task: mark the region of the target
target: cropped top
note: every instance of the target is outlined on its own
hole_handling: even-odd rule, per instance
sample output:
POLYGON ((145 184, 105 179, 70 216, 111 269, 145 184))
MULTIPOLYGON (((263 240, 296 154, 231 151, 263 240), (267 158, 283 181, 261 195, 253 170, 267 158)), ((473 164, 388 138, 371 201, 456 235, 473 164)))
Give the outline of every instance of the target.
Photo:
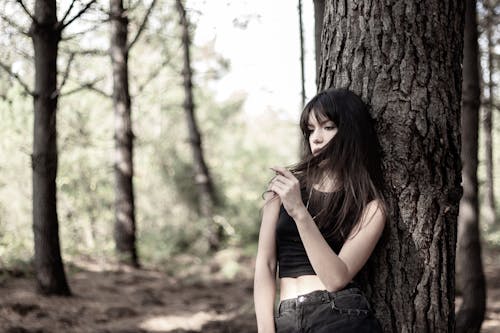
MULTIPOLYGON (((281 204, 276 231, 276 246, 278 263, 279 277, 296 277, 304 275, 316 275, 307 255, 295 222, 289 215, 283 206, 281 204)), ((339 242, 326 238, 323 232, 322 233, 324 238, 335 253, 338 254, 342 246, 339 242)))

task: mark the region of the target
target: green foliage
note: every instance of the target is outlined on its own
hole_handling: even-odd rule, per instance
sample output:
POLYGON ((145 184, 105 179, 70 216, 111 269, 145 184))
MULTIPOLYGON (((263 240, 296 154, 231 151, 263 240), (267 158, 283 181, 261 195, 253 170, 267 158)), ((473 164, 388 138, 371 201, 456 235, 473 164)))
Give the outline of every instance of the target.
POLYGON ((14 83, 6 92, 7 100, 0 100, 0 134, 2 138, 0 142, 0 265, 29 260, 32 251, 33 235, 31 225, 31 199, 32 195, 31 178, 31 166, 30 155, 33 137, 29 134, 33 127, 32 104, 23 94, 23 88, 19 85, 14 83))
MULTIPOLYGON (((227 246, 239 246, 254 252, 260 221, 261 195, 272 175, 269 167, 276 164, 286 165, 295 160, 297 149, 296 124, 281 120, 282 111, 268 110, 253 114, 243 112, 245 94, 237 94, 225 100, 217 99, 213 83, 230 69, 230 62, 215 52, 213 43, 193 47, 193 57, 196 115, 202 136, 204 153, 221 203, 216 209, 213 221, 201 220, 196 212, 198 200, 193 179, 192 156, 182 104, 184 97, 181 72, 182 60, 179 45, 177 16, 168 3, 160 1, 150 20, 149 28, 132 50, 129 61, 134 140, 134 186, 139 256, 143 261, 155 263, 167 262, 172 255, 188 253, 199 256, 207 254, 207 223, 216 223, 222 226, 227 236, 227 246)), ((114 221, 114 177, 113 173, 114 143, 114 118, 111 100, 93 91, 84 90, 65 96, 65 92, 72 91, 89 82, 95 82, 94 87, 110 95, 112 83, 111 68, 108 57, 76 55, 60 97, 57 118, 59 160, 57 182, 58 218, 63 259, 80 255, 109 258, 114 255, 113 227, 114 221)), ((33 251, 31 175, 30 155, 32 150, 33 124, 33 101, 13 79, 6 79, 0 85, 6 92, 0 99, 0 200, 0 265, 21 261, 29 262, 33 251)), ((59 57, 60 83, 69 59, 68 50, 96 48, 104 50, 108 49, 107 26, 103 25, 96 30, 62 42, 59 57)), ((8 63, 17 62, 25 82, 31 83, 32 67, 29 60, 8 50, 8 63)), ((131 22, 143 16, 145 9, 141 4, 130 14, 131 22)), ((31 52, 29 40, 15 35, 26 54, 31 52)), ((229 265, 223 271, 229 276, 235 273, 236 267, 229 265)), ((137 28, 137 23, 131 23, 131 37, 137 28)))

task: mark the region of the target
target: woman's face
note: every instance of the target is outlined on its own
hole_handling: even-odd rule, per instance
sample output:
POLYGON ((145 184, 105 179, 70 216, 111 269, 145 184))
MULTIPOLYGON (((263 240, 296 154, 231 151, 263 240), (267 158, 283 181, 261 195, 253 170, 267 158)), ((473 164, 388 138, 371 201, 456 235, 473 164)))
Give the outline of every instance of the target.
POLYGON ((322 148, 327 145, 330 140, 335 136, 338 130, 336 124, 325 116, 320 116, 318 120, 315 115, 313 109, 309 115, 308 121, 309 139, 309 143, 311 151, 313 155, 317 155, 322 148))

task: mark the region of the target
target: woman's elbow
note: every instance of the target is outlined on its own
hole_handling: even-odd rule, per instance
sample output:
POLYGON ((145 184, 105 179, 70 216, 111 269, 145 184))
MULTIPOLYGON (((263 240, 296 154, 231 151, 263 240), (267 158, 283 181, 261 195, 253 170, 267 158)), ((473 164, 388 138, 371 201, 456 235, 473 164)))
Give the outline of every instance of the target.
POLYGON ((350 281, 343 281, 340 280, 336 281, 332 281, 325 284, 326 290, 329 292, 335 292, 343 289, 349 282, 350 281))
POLYGON ((338 291, 343 289, 351 280, 350 276, 348 273, 347 268, 345 271, 339 272, 336 273, 329 276, 328 279, 325 279, 324 284, 327 291, 332 292, 338 291))

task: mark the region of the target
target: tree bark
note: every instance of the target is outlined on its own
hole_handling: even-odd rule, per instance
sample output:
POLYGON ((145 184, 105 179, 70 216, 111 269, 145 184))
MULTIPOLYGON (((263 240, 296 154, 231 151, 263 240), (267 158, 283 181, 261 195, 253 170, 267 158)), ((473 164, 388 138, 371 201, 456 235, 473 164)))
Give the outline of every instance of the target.
POLYGON ((457 213, 461 190, 460 135, 461 68, 463 37, 463 2, 449 0, 399 1, 391 2, 372 0, 354 1, 330 1, 326 3, 323 25, 321 54, 322 58, 318 83, 319 91, 331 87, 345 87, 357 93, 370 105, 382 149, 383 167, 387 187, 385 192, 389 205, 389 217, 383 236, 369 261, 358 277, 373 306, 376 315, 381 322, 385 332, 452 332, 454 328, 454 285, 457 213))
POLYGON ((316 85, 318 88, 319 76, 319 71, 321 64, 321 36, 323 24, 324 12, 325 4, 325 0, 313 0, 314 4, 315 31, 315 48, 316 70, 316 85))
POLYGON ((58 161, 56 122, 56 115, 58 98, 57 81, 57 68, 58 46, 60 39, 60 31, 57 27, 56 0, 36 0, 35 5, 34 19, 30 31, 34 48, 35 76, 34 101, 34 132, 32 162, 33 176, 33 220, 34 242, 34 257, 38 292, 43 294, 52 295, 70 295, 71 292, 65 276, 64 268, 61 256, 58 229, 58 220, 56 204, 56 181, 58 161))
POLYGON ((491 226, 495 225, 497 222, 495 198, 494 192, 493 173, 494 168, 493 163, 492 135, 493 111, 495 107, 493 72, 495 69, 493 64, 494 48, 493 34, 492 32, 494 24, 493 20, 494 16, 494 5, 491 0, 485 0, 484 2, 487 11, 486 18, 486 32, 488 43, 488 87, 489 95, 487 104, 484 108, 484 118, 483 122, 484 132, 485 159, 486 175, 486 179, 485 212, 484 216, 486 225, 491 226))
POLYGON ((480 86, 478 40, 476 13, 476 0, 467 0, 465 15, 463 76, 461 125, 462 133, 462 149, 461 156, 463 168, 462 173, 464 195, 460 202, 460 210, 458 218, 458 238, 456 264, 457 270, 457 284, 462 293, 463 301, 456 315, 456 332, 479 332, 485 313, 486 300, 485 279, 482 266, 479 227, 478 182, 477 177, 478 155, 478 140, 480 93, 480 86))
POLYGON ((207 222, 207 227, 206 231, 211 251, 219 249, 221 244, 222 230, 221 226, 215 224, 213 220, 213 209, 217 204, 217 199, 212 179, 204 157, 201 135, 199 131, 195 116, 195 107, 193 97, 192 70, 190 56, 190 47, 189 24, 184 6, 181 0, 176 0, 177 8, 179 13, 182 36, 182 45, 184 61, 183 66, 184 87, 185 95, 184 108, 188 127, 189 139, 193 154, 193 159, 195 175, 194 179, 198 189, 199 211, 201 215, 207 222))
POLYGON ((122 0, 110 0, 111 36, 110 52, 113 71, 113 101, 115 117, 115 160, 114 164, 115 182, 115 218, 114 235, 116 248, 121 262, 138 267, 139 263, 136 247, 136 230, 135 209, 133 187, 133 135, 131 119, 131 101, 129 92, 128 71, 128 20, 122 0))

